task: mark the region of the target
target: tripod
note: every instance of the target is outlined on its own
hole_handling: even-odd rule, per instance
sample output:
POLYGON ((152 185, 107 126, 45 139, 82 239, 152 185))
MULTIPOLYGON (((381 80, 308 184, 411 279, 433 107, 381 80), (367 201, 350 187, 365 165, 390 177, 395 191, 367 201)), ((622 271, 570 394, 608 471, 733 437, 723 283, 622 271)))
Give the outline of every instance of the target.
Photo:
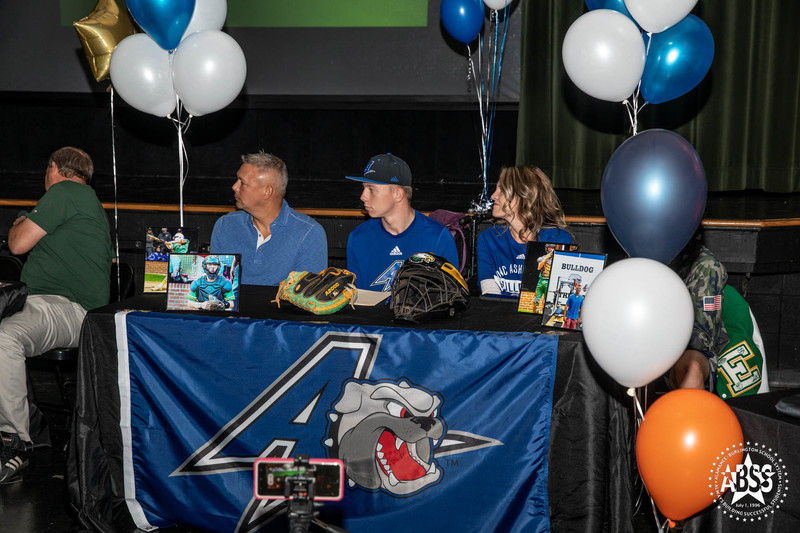
POLYGON ((299 454, 295 458, 294 466, 297 474, 286 478, 284 486, 284 495, 287 499, 289 529, 289 533, 307 533, 312 522, 325 531, 331 533, 348 533, 342 528, 327 524, 317 518, 319 514, 317 510, 322 504, 314 501, 315 495, 315 466, 309 463, 309 455, 299 454))

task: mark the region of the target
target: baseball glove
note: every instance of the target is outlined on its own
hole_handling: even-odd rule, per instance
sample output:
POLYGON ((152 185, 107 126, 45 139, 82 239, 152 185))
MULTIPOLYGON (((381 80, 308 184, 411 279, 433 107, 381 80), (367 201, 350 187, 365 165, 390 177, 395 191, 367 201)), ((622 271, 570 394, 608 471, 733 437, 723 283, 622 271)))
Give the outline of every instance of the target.
POLYGON ((275 301, 280 308, 280 301, 285 300, 297 307, 319 315, 334 313, 355 300, 357 290, 354 285, 355 275, 347 270, 334 267, 329 267, 318 274, 304 271, 292 271, 287 278, 280 283, 275 301))

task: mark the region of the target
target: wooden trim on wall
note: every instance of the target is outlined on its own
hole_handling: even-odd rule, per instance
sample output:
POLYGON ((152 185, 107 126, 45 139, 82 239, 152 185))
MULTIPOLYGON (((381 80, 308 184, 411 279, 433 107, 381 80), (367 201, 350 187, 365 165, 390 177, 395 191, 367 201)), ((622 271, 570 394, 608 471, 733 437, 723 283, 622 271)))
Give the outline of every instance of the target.
MULTIPOLYGON (((800 218, 784 219, 739 220, 731 219, 705 219, 701 222, 704 227, 767 228, 800 226, 800 218)), ((293 208, 298 212, 313 216, 350 217, 364 217, 365 213, 360 209, 293 208)), ((174 204, 118 203, 116 209, 126 211, 173 212, 180 212, 179 206, 174 204)), ((182 210, 186 213, 215 213, 224 214, 235 210, 234 206, 192 205, 185 205, 182 210)), ((598 216, 567 216, 566 221, 571 224, 606 224, 606 218, 598 216)), ((32 207, 36 205, 36 200, 24 200, 0 199, 0 206, 25 207, 32 207)), ((102 206, 107 210, 114 210, 116 204, 106 201, 102 206)))

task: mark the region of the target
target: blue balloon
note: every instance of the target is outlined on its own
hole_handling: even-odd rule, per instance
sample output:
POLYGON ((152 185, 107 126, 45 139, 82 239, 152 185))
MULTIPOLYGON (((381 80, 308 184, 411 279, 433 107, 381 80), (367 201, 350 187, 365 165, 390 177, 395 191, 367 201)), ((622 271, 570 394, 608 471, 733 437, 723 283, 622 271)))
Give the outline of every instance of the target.
POLYGON ((696 16, 690 14, 677 24, 660 33, 652 34, 645 66, 641 80, 640 92, 646 101, 655 104, 675 99, 696 87, 709 71, 714 54, 714 42, 712 34, 706 24, 696 16))
POLYGON ((440 15, 441 21, 447 32, 458 41, 467 44, 471 42, 477 37, 481 30, 484 19, 484 5, 482 0, 443 0, 440 7, 440 15))
POLYGON ((667 264, 676 256, 692 236, 701 222, 706 203, 707 187, 705 172, 700 158, 690 143, 676 133, 661 129, 651 129, 638 134, 625 141, 612 155, 605 169, 601 184, 601 202, 606 221, 616 239, 629 256, 648 258, 667 264))
POLYGON ((635 20, 631 15, 625 5, 624 0, 586 0, 585 3, 590 11, 598 9, 610 9, 621 13, 633 21, 639 27, 635 20))
POLYGON ((150 37, 162 48, 166 50, 173 50, 178 46, 194 12, 196 0, 127 0, 127 6, 133 18, 146 34, 150 37))

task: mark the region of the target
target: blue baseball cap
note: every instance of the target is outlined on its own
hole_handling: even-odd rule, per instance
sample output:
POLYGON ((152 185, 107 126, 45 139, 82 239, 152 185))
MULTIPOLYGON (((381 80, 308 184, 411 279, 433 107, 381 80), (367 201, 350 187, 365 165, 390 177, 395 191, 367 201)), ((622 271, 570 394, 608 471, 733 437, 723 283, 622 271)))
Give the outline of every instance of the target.
POLYGON ((346 176, 347 179, 363 182, 381 184, 391 184, 403 186, 411 186, 412 182, 411 173, 409 166, 404 160, 396 156, 387 153, 374 156, 370 159, 363 172, 363 176, 346 176))

